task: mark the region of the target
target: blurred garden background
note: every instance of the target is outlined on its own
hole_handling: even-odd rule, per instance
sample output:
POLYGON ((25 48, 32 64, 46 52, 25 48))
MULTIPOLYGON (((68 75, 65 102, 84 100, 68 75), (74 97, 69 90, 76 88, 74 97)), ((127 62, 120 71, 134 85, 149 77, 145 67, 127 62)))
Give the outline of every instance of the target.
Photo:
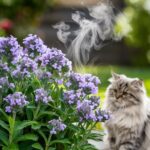
MULTIPOLYGON (((111 70, 118 73, 125 74, 130 77, 138 77, 144 80, 149 95, 150 97, 150 0, 112 0, 115 9, 123 15, 118 15, 117 22, 115 29, 119 34, 124 36, 124 38, 117 42, 110 42, 99 51, 92 51, 90 60, 87 65, 77 70, 79 72, 86 72, 91 73, 97 76, 101 79, 100 94, 102 100, 104 99, 104 95, 106 88, 109 84, 107 80, 111 75, 111 70)), ((13 35, 17 37, 21 40, 30 33, 36 34, 40 36, 45 42, 48 46, 52 47, 56 47, 66 52, 68 51, 63 44, 59 41, 56 35, 56 31, 51 27, 58 22, 63 21, 67 22, 74 27, 75 26, 71 19, 71 13, 77 10, 80 11, 80 10, 86 13, 86 6, 96 5, 99 1, 95 0, 34 0, 0 0, 0 36, 13 35)))

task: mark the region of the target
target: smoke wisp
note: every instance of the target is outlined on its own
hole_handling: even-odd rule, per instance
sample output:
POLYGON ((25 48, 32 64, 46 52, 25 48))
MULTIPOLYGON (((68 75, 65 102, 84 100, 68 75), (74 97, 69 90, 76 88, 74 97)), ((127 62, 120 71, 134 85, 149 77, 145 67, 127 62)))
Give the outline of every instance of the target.
POLYGON ((99 3, 101 4, 97 4, 97 6, 90 7, 89 6, 88 11, 90 18, 85 18, 87 17, 83 16, 81 12, 77 11, 76 12, 72 14, 72 19, 79 27, 78 29, 74 31, 71 30, 71 26, 68 25, 64 22, 59 23, 53 26, 57 31, 57 35, 59 40, 66 45, 67 45, 69 59, 70 57, 76 65, 86 64, 87 63, 89 59, 89 55, 91 50, 100 50, 104 45, 106 41, 115 40, 116 40, 116 38, 114 32, 115 15, 114 12, 112 5, 109 3, 99 3))

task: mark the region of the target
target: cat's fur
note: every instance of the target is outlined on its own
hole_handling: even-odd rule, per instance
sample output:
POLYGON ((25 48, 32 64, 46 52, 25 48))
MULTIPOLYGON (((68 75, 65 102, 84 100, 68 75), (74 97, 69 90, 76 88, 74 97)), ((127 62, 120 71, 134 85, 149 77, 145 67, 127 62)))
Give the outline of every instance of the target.
POLYGON ((120 75, 113 73, 112 77, 110 80, 111 83, 107 89, 106 95, 105 106, 106 111, 110 112, 111 117, 110 118, 105 124, 106 130, 107 131, 106 136, 104 141, 106 150, 150 150, 150 115, 148 107, 148 98, 147 100, 145 89, 142 81, 137 78, 132 78, 134 79, 129 78, 124 75, 120 75))

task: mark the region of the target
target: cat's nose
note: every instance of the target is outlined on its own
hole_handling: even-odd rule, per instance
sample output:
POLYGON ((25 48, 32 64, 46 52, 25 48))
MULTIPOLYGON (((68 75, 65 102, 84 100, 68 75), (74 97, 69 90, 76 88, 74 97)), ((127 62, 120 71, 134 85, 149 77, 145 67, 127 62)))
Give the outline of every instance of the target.
POLYGON ((122 94, 116 94, 116 98, 118 99, 122 97, 122 94))

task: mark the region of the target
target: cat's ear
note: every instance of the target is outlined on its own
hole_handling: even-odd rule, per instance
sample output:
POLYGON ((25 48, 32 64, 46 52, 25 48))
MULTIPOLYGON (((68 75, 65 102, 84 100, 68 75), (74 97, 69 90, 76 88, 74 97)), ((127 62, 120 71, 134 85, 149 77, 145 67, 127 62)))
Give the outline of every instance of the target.
POLYGON ((142 87, 143 85, 143 80, 139 79, 137 79, 133 81, 132 80, 131 84, 137 87, 138 86, 142 87))
POLYGON ((116 80, 120 79, 120 75, 113 72, 111 73, 112 75, 112 79, 115 80, 116 80))
POLYGON ((120 75, 113 72, 111 72, 112 76, 108 81, 111 83, 116 80, 120 79, 120 75))

